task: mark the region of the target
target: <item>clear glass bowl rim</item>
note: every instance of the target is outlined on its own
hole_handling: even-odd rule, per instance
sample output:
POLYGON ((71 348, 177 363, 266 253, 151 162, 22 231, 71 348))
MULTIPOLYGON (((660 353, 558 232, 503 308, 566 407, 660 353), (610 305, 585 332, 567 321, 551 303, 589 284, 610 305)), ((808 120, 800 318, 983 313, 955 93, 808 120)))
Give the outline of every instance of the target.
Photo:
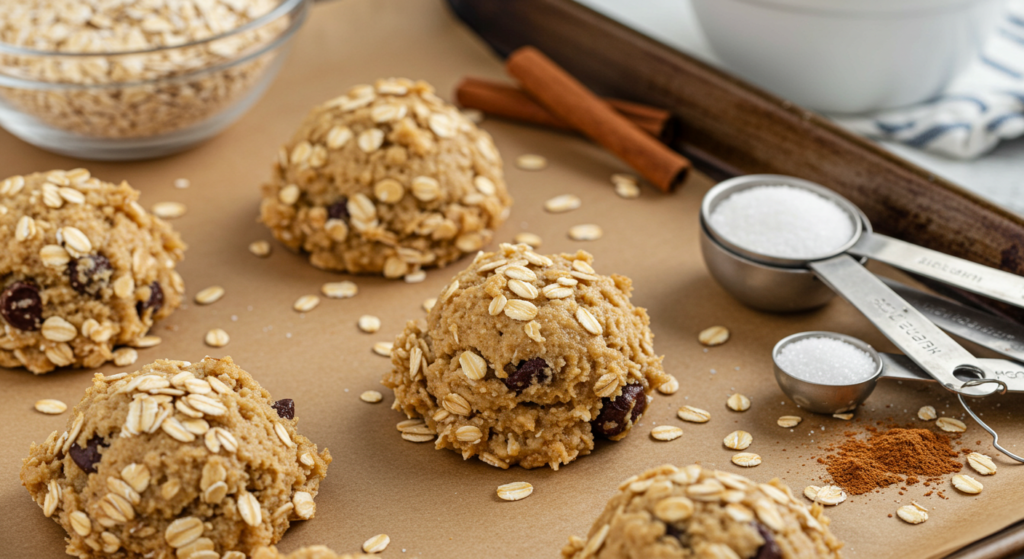
POLYGON ((297 14, 288 27, 272 40, 264 44, 259 48, 244 55, 215 65, 198 68, 188 72, 141 81, 88 83, 50 82, 23 78, 7 74, 0 70, 0 86, 21 89, 76 90, 115 89, 129 87, 150 86, 158 84, 185 82, 204 74, 215 73, 247 62, 277 48, 289 40, 301 26, 307 15, 309 6, 313 0, 283 0, 276 8, 263 16, 229 32, 201 40, 174 46, 144 50, 100 53, 67 53, 22 49, 0 42, 0 55, 5 53, 54 57, 107 57, 127 55, 139 55, 186 48, 230 37, 236 34, 265 25, 283 16, 297 14))
POLYGON ((276 19, 299 9, 312 0, 282 0, 275 8, 262 16, 243 25, 226 32, 202 39, 178 45, 166 46, 140 50, 91 52, 66 52, 30 49, 0 42, 0 54, 45 57, 79 57, 83 58, 94 57, 111 57, 133 55, 142 55, 193 47, 217 41, 263 26, 276 19))

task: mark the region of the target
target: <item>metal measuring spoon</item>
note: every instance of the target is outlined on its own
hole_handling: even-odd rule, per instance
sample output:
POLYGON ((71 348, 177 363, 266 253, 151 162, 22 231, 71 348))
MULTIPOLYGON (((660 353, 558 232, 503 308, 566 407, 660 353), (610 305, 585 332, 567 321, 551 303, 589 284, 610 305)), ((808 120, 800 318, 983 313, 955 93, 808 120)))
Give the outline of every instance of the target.
POLYGON ((830 189, 813 182, 789 176, 764 174, 737 177, 718 184, 706 194, 702 206, 702 220, 710 235, 718 242, 733 252, 765 264, 787 267, 805 267, 809 261, 820 260, 846 253, 878 260, 900 269, 939 281, 961 289, 1024 308, 1024 277, 962 259, 876 233, 865 227, 861 219, 862 213, 854 204, 830 189), (715 230, 710 218, 716 205, 736 192, 759 186, 771 186, 784 185, 811 191, 833 202, 847 213, 854 228, 854 235, 833 253, 801 259, 759 253, 735 244, 715 230))
MULTIPOLYGON (((784 338, 777 343, 772 352, 775 378, 783 392, 802 408, 815 413, 832 414, 854 411, 869 396, 882 378, 903 381, 937 382, 934 378, 915 364, 912 360, 903 355, 878 352, 868 344, 854 337, 827 331, 812 331, 799 333, 784 338), (859 382, 839 385, 821 384, 805 380, 789 373, 780 365, 778 357, 786 346, 803 339, 820 337, 844 341, 866 352, 876 365, 873 374, 859 382)), ((965 379, 964 384, 998 385, 1000 392, 1024 392, 1024 365, 1003 359, 977 359, 986 371, 986 379, 965 379)), ((993 437, 993 446, 1006 455, 1020 462, 1024 462, 1024 458, 1008 451, 998 444, 998 434, 992 429, 968 406, 962 394, 958 393, 958 397, 963 407, 980 426, 993 437)))
MULTIPOLYGON (((775 259, 774 265, 796 264, 809 269, 826 285, 849 301, 904 353, 948 390, 961 394, 979 396, 991 394, 996 388, 989 384, 966 384, 954 374, 960 372, 976 379, 987 379, 985 369, 977 359, 859 263, 842 248, 837 255, 806 261, 798 261, 757 254, 740 247, 733 247, 749 259, 775 259)), ((709 234, 715 236, 710 217, 718 203, 737 191, 758 186, 782 184, 806 189, 831 200, 845 209, 859 231, 865 231, 858 208, 828 189, 807 181, 776 175, 753 175, 729 180, 718 185, 706 194, 702 204, 702 222, 709 234)), ((856 235, 846 244, 852 246, 861 235, 856 235)))

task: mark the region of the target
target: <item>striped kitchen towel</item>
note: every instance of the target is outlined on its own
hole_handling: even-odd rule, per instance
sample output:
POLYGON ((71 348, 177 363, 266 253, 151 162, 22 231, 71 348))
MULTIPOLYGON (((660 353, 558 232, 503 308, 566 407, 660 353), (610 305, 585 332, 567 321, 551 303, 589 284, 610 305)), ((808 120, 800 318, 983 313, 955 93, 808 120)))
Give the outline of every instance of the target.
POLYGON ((894 141, 925 150, 960 159, 973 159, 991 150, 1001 141, 1024 135, 1024 0, 1009 0, 1006 16, 999 22, 992 38, 979 56, 962 75, 956 78, 944 94, 934 100, 911 107, 884 111, 865 117, 842 117, 835 120, 857 133, 874 138, 894 141))

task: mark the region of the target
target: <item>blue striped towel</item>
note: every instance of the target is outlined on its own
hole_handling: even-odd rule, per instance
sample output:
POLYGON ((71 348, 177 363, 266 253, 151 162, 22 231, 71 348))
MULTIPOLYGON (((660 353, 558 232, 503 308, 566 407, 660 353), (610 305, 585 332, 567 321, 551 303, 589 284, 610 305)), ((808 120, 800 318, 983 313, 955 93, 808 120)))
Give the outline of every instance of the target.
POLYGON ((999 142, 1024 135, 1024 0, 1010 0, 1007 4, 1007 12, 980 56, 952 83, 944 94, 933 100, 911 107, 884 111, 865 117, 844 117, 835 119, 855 132, 869 137, 899 142, 917 148, 960 159, 973 159, 993 149, 999 142))

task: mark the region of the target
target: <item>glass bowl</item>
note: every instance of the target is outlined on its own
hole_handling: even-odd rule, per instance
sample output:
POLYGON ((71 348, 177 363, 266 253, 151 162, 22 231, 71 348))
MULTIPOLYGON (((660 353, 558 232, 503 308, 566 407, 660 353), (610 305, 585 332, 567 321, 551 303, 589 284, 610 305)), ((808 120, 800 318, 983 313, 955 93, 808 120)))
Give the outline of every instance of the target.
POLYGON ((89 160, 129 160, 153 158, 179 152, 216 135, 240 117, 261 97, 282 65, 293 36, 305 20, 312 0, 280 0, 266 13, 230 31, 176 45, 148 49, 101 52, 61 52, 37 50, 0 42, 0 125, 16 137, 48 151, 89 160))

